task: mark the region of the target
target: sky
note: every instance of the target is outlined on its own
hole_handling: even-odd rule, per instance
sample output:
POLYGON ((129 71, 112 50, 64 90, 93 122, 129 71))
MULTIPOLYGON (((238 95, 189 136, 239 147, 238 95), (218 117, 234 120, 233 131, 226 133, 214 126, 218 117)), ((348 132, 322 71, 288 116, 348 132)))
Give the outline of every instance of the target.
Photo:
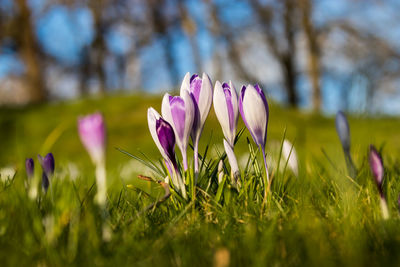
MULTIPOLYGON (((54 5, 36 20, 35 27, 39 42, 46 52, 66 66, 73 68, 78 64, 82 48, 92 42, 94 36, 92 15, 89 9, 83 6, 68 8, 62 5, 54 5)), ((313 18, 317 25, 325 21, 346 18, 359 27, 366 27, 390 40, 394 47, 400 48, 400 27, 387 27, 389 15, 393 17, 400 6, 394 1, 387 4, 360 7, 362 1, 353 1, 351 6, 347 0, 339 0, 333 1, 323 0, 316 2, 315 10, 313 18)), ((141 88, 149 92, 157 93, 163 90, 170 90, 172 86, 164 58, 161 40, 156 39, 139 51, 141 88)), ((245 56, 249 59, 248 68, 256 73, 259 80, 250 82, 265 84, 267 93, 272 98, 278 101, 283 101, 285 97, 282 92, 280 75, 277 64, 270 55, 256 53, 258 47, 263 44, 257 41, 257 34, 249 31, 242 37, 252 48, 253 53, 245 56), (255 65, 255 60, 259 66, 255 65)), ((206 24, 208 11, 201 1, 189 0, 188 5, 189 11, 196 21, 198 28, 195 36, 206 72, 212 77, 213 70, 214 50, 224 50, 220 43, 216 43, 207 29, 206 24)), ((189 42, 185 35, 181 32, 174 32, 173 37, 174 56, 179 63, 178 68, 179 76, 183 78, 186 72, 197 72, 191 53, 189 42)), ((338 83, 334 77, 324 75, 322 81, 322 91, 325 113, 333 113, 344 106, 338 83)), ((114 27, 106 35, 107 49, 117 56, 125 56, 133 44, 130 32, 122 27, 114 27)), ((230 1, 223 10, 223 18, 234 26, 239 27, 249 22, 253 15, 251 10, 243 1, 230 1)), ((20 74, 24 71, 23 64, 13 52, 3 48, 0 52, 0 80, 10 74, 20 74)), ((400 114, 400 90, 389 96, 381 95, 376 96, 383 103, 380 112, 391 114, 400 114)), ((78 83, 71 81, 71 75, 65 75, 56 88, 60 96, 70 98, 76 96, 78 83)), ((363 81, 354 84, 355 88, 349 102, 350 110, 356 111, 364 109, 363 81)), ((300 75, 299 80, 300 106, 304 108, 310 108, 310 87, 307 77, 300 75)), ((113 87, 119 86, 115 79, 115 61, 108 59, 106 69, 109 74, 108 86, 113 87)), ((346 58, 333 58, 329 63, 339 73, 347 73, 346 58)), ((47 0, 28 0, 34 14, 40 14, 47 0)), ((234 80, 238 89, 241 82, 248 82, 238 80, 231 76, 227 65, 228 73, 224 73, 223 78, 234 80)), ((13 0, 1 0, 0 8, 8 8, 13 0)), ((300 55, 299 61, 300 68, 304 68, 304 56, 300 55)), ((337 35, 333 41, 340 42, 341 35, 337 35)), ((49 71, 55 75, 58 70, 49 71)), ((215 0, 219 2, 227 0, 215 0)))

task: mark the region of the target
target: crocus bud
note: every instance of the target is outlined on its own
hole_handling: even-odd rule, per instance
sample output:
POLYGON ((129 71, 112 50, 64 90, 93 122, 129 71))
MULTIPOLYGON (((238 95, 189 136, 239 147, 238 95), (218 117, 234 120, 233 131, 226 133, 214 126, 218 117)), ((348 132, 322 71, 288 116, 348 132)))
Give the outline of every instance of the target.
POLYGON ((370 145, 369 158, 369 160, 371 171, 377 186, 381 195, 383 195, 382 186, 384 171, 383 162, 381 157, 379 153, 373 145, 370 145))
POLYGON ((232 183, 235 187, 236 186, 240 177, 240 173, 236 157, 234 153, 233 149, 228 142, 224 139, 223 141, 226 154, 228 158, 229 163, 231 167, 231 173, 232 183))
POLYGON ((78 118, 78 130, 81 141, 84 146, 88 152, 93 162, 96 166, 96 177, 97 193, 95 199, 100 206, 104 206, 106 203, 107 192, 106 179, 105 156, 106 133, 106 129, 103 117, 101 113, 95 113, 82 117, 78 118))
POLYGON ((349 175, 354 178, 357 174, 357 170, 356 167, 353 162, 350 152, 350 133, 349 124, 345 114, 341 111, 339 111, 336 116, 335 124, 336 126, 336 130, 340 140, 343 149, 347 167, 349 175))
POLYGON ((170 96, 167 92, 164 96, 162 103, 162 113, 163 117, 172 127, 174 131, 177 144, 182 153, 184 169, 186 171, 188 167, 187 164, 187 156, 186 152, 190 134, 192 129, 195 113, 194 104, 187 90, 183 90, 181 96, 170 96))
POLYGON ((175 169, 177 165, 175 155, 175 135, 172 126, 165 120, 161 116, 157 111, 152 108, 148 108, 148 124, 151 135, 156 145, 164 159, 170 161, 175 169))
POLYGON ((211 107, 213 94, 211 81, 207 74, 203 73, 202 78, 201 78, 196 74, 190 76, 190 73, 187 73, 184 78, 181 87, 181 95, 184 90, 188 91, 194 103, 195 111, 195 115, 192 129, 191 133, 191 137, 194 145, 194 157, 195 173, 197 178, 198 170, 198 145, 199 141, 204 125, 206 119, 209 113, 211 107))
POLYGON ((171 125, 167 121, 163 119, 157 111, 152 108, 148 108, 148 124, 151 135, 164 160, 168 162, 170 168, 172 167, 173 171, 173 175, 171 176, 173 184, 179 189, 180 189, 185 199, 186 197, 186 190, 181 177, 178 170, 177 165, 175 154, 175 136, 174 131, 171 125))
POLYGON ((283 143, 282 150, 282 152, 283 156, 289 167, 296 176, 298 176, 298 162, 297 155, 296 151, 294 147, 289 141, 285 139, 283 143))
POLYGON ((48 153, 45 157, 43 157, 40 155, 38 155, 38 159, 41 165, 44 172, 48 177, 52 177, 52 176, 54 173, 55 166, 55 162, 54 157, 52 153, 48 153))
POLYGON ((371 171, 380 194, 380 202, 383 220, 384 218, 385 220, 389 218, 389 213, 385 196, 383 192, 383 181, 384 171, 383 162, 381 157, 379 153, 373 145, 370 145, 369 157, 369 161, 371 169, 371 171))
POLYGON ((99 164, 100 162, 104 161, 105 155, 105 146, 106 130, 104 121, 103 117, 101 113, 95 113, 79 118, 78 121, 78 129, 80 138, 82 143, 88 152, 92 160, 95 164, 99 164))
POLYGON ((47 192, 50 182, 50 178, 53 176, 55 167, 55 161, 52 153, 48 153, 45 157, 43 157, 40 155, 38 155, 38 159, 41 165, 43 170, 42 177, 42 185, 43 189, 47 192))
POLYGON ((242 87, 239 99, 239 110, 241 114, 243 120, 253 139, 257 146, 261 147, 263 154, 264 163, 268 181, 268 171, 265 152, 265 147, 267 134, 267 130, 269 115, 269 107, 265 96, 262 90, 258 85, 253 86, 251 85, 242 87))
POLYGON ((218 81, 217 81, 214 88, 214 109, 218 120, 221 126, 226 140, 227 140, 231 147, 233 147, 236 134, 236 130, 238 118, 239 111, 238 106, 238 102, 236 90, 231 81, 222 84, 218 81))
POLYGON ((350 133, 349 124, 346 116, 342 111, 338 111, 335 122, 336 128, 337 133, 341 142, 343 149, 346 153, 350 153, 350 133))
POLYGON ((32 178, 34 174, 34 162, 32 158, 27 158, 29 159, 26 159, 25 163, 26 173, 28 178, 32 178))

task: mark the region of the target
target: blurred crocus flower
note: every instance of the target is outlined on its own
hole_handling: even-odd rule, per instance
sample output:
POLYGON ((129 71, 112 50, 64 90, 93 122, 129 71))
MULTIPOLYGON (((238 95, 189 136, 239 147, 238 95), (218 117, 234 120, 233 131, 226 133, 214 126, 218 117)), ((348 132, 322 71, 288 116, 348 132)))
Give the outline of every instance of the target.
POLYGON ((239 102, 239 110, 241 114, 243 120, 247 128, 251 134, 254 141, 261 149, 262 151, 267 178, 269 182, 269 178, 267 164, 266 160, 265 147, 267 134, 267 130, 269 115, 269 107, 265 96, 261 88, 257 85, 253 86, 249 84, 247 87, 243 86, 240 93, 239 102))
POLYGON ((348 170, 349 174, 353 177, 355 177, 357 173, 357 171, 352 159, 350 152, 350 130, 348 121, 346 116, 342 111, 338 111, 335 122, 336 130, 340 140, 343 150, 345 157, 346 163, 348 170))
POLYGON ((298 162, 297 155, 296 151, 294 147, 289 141, 285 139, 283 143, 282 150, 282 154, 289 167, 296 176, 298 176, 298 162))
POLYGON ((195 112, 194 104, 188 91, 184 90, 181 96, 172 96, 167 93, 164 96, 162 103, 162 114, 164 119, 169 122, 173 129, 174 130, 176 142, 182 154, 184 170, 186 171, 188 169, 187 158, 187 147, 194 120, 195 112))
POLYGON ((38 155, 38 159, 41 165, 43 170, 42 177, 42 185, 43 189, 47 192, 50 182, 50 180, 54 173, 55 166, 55 162, 54 157, 52 153, 48 153, 45 157, 43 157, 40 155, 38 155))
POLYGON ((211 81, 208 75, 204 73, 203 74, 201 79, 197 74, 190 75, 190 73, 187 73, 184 78, 181 87, 181 96, 184 90, 188 91, 194 103, 195 111, 195 115, 192 129, 191 133, 191 137, 193 142, 194 150, 194 165, 196 177, 197 177, 199 171, 198 154, 198 146, 201 135, 204 125, 206 119, 209 113, 211 107, 213 94, 212 85, 211 81))
POLYGON ((344 151, 349 152, 350 150, 350 133, 349 124, 346 116, 342 111, 338 111, 336 117, 335 123, 336 127, 336 130, 342 145, 344 151))
POLYGON ((227 140, 231 147, 234 147, 234 144, 239 111, 238 106, 238 99, 236 91, 231 81, 222 84, 218 81, 217 81, 214 88, 214 104, 213 102, 215 112, 218 120, 221 126, 226 140, 227 140))
POLYGON ((156 145, 164 159, 170 172, 172 168, 171 178, 174 185, 177 189, 181 191, 184 198, 186 198, 186 189, 178 169, 175 154, 175 136, 174 131, 171 125, 164 119, 160 115, 157 111, 152 108, 149 108, 147 118, 148 116, 148 124, 151 135, 156 145))
POLYGON ((369 160, 371 171, 373 175, 376 184, 378 188, 380 194, 383 195, 383 189, 382 187, 384 172, 383 162, 381 157, 379 153, 373 145, 370 146, 369 156, 369 160))
POLYGON ((26 172, 28 178, 32 178, 34 174, 34 162, 32 158, 27 158, 25 162, 25 166, 26 172))
POLYGON ((104 121, 103 117, 101 113, 95 113, 82 117, 78 118, 78 129, 80 138, 82 143, 88 152, 93 162, 97 164, 102 161, 104 161, 105 153, 106 130, 104 121))
POLYGON ((240 178, 240 173, 236 157, 233 150, 232 146, 224 139, 223 141, 226 154, 228 158, 229 163, 231 167, 231 174, 232 184, 236 187, 240 178))
POLYGON ((369 154, 369 160, 371 171, 380 194, 381 206, 383 218, 386 219, 389 217, 389 214, 386 200, 383 191, 383 184, 384 168, 382 159, 379 153, 373 145, 370 145, 369 154))
POLYGON ((92 160, 96 167, 96 181, 97 187, 96 202, 101 206, 105 205, 107 192, 106 181, 105 155, 106 133, 106 129, 103 117, 101 113, 95 113, 82 117, 78 118, 78 130, 81 141, 84 146, 88 152, 92 160))

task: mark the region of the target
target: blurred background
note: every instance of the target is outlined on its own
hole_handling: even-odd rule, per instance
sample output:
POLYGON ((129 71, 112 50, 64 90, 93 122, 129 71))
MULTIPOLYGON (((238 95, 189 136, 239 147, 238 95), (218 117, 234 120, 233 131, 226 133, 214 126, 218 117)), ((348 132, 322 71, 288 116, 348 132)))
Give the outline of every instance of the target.
POLYGON ((279 1, 265 0, 50 0, 0 0, 0 105, 22 105, 30 103, 78 98, 89 95, 144 92, 155 93, 179 88, 181 80, 186 72, 207 72, 213 80, 232 80, 238 89, 245 83, 259 83, 266 91, 269 98, 289 107, 320 111, 329 115, 340 109, 356 113, 400 115, 400 2, 395 0, 283 0, 279 1))

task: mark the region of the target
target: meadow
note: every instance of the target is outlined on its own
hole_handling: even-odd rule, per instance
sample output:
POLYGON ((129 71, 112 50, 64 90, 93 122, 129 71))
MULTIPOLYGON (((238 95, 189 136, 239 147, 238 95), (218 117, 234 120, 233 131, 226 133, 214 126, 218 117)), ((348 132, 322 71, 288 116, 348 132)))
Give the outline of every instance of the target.
MULTIPOLYGON (((3 266, 115 265, 146 266, 322 266, 400 266, 400 221, 398 203, 400 188, 399 176, 400 140, 398 132, 400 120, 394 117, 349 116, 352 144, 351 153, 358 172, 356 177, 349 177, 339 139, 336 133, 334 118, 307 111, 290 110, 271 102, 266 150, 273 180, 266 202, 260 198, 252 181, 258 179, 262 162, 260 155, 249 164, 249 147, 254 149, 250 135, 246 129, 238 140, 235 149, 244 182, 249 188, 246 194, 240 194, 228 186, 219 191, 216 181, 208 190, 198 189, 196 201, 178 206, 170 198, 148 210, 144 209, 163 195, 163 189, 158 184, 138 179, 138 175, 155 176, 152 170, 117 149, 122 149, 149 162, 159 160, 161 156, 150 135, 147 123, 147 108, 151 106, 160 111, 161 95, 119 95, 29 106, 22 108, 0 108, 0 166, 2 170, 0 200, 0 258, 3 266), (93 202, 95 192, 95 169, 78 136, 77 117, 95 111, 102 111, 107 125, 107 156, 106 160, 108 191, 107 207, 104 211, 93 202), (36 160, 37 154, 44 155, 53 152, 56 166, 49 191, 34 200, 29 198, 26 187, 25 158, 32 157, 36 160), (368 146, 373 143, 382 153, 385 170, 383 187, 388 202, 390 217, 387 221, 382 218, 378 192, 368 164, 368 146), (299 173, 298 178, 278 161, 283 137, 294 143, 299 158, 299 173), (4 168, 17 169, 14 179, 4 179, 4 168), (111 230, 109 239, 105 241, 102 228, 105 223, 111 230)), ((212 108, 201 138, 199 153, 211 160, 217 160, 223 152, 223 133, 212 108)), ((243 120, 239 119, 238 131, 244 128, 243 120)), ((36 163, 35 174, 40 175, 40 166, 36 163)), ((193 152, 189 149, 189 164, 193 152)))

